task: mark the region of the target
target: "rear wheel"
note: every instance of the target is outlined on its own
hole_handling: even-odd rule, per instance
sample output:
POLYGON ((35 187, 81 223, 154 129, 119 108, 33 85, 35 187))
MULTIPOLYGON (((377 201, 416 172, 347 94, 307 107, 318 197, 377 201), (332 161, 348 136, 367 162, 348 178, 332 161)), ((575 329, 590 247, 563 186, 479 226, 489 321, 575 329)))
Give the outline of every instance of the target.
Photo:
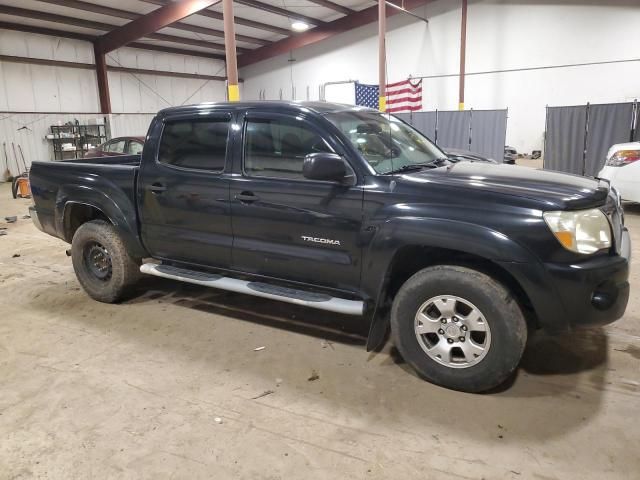
POLYGON ((393 303, 391 315, 392 336, 395 344, 403 357, 422 378, 445 387, 470 392, 486 391, 503 383, 516 368, 521 358, 526 343, 527 333, 526 322, 517 302, 508 290, 489 276, 468 268, 453 266, 437 266, 425 269, 415 274, 402 286, 393 303))
POLYGON ((107 303, 113 303, 122 299, 130 292, 131 288, 140 277, 139 262, 129 256, 120 236, 112 225, 102 220, 93 220, 80 226, 73 236, 71 252, 73 266, 78 280, 83 288, 93 299, 107 303))

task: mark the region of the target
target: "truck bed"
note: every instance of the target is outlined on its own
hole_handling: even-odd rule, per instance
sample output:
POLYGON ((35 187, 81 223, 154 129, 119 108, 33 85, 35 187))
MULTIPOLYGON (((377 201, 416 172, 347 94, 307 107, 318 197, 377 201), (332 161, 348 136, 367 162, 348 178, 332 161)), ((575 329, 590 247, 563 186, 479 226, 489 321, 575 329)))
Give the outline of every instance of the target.
POLYGON ((137 215, 137 178, 141 159, 140 155, 105 157, 59 161, 33 162, 30 172, 30 185, 38 217, 37 222, 42 230, 70 243, 73 232, 68 223, 69 205, 81 205, 94 208, 107 218, 119 229, 138 240, 137 215))

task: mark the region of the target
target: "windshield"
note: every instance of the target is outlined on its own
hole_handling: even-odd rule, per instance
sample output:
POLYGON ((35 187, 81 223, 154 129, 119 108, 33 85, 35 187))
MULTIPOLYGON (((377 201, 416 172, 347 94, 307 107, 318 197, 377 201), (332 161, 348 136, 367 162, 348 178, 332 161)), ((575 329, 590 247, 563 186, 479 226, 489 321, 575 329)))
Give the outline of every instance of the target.
POLYGON ((393 173, 423 166, 441 166, 446 156, 442 151, 423 135, 419 132, 395 117, 388 114, 373 112, 347 111, 327 114, 326 118, 342 131, 376 172, 380 174, 393 173))

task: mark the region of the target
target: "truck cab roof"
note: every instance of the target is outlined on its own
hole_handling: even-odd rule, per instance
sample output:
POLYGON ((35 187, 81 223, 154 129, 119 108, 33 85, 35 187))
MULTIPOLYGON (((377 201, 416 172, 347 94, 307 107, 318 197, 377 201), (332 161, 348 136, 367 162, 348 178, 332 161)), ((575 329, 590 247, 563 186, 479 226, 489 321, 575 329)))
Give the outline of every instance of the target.
POLYGON ((197 104, 176 107, 172 107, 161 110, 158 114, 160 116, 168 116, 209 110, 250 109, 259 109, 263 111, 292 112, 309 112, 321 115, 338 112, 347 111, 361 111, 378 112, 370 108, 345 104, 316 101, 303 101, 265 100, 263 101, 237 102, 208 102, 197 104))

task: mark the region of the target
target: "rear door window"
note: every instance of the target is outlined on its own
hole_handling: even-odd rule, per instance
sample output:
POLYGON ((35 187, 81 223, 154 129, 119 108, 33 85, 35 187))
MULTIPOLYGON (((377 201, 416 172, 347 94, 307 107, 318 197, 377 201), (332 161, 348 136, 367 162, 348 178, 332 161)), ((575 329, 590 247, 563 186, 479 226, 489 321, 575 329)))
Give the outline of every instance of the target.
POLYGON ((164 164, 184 168, 220 172, 224 170, 229 132, 230 117, 220 118, 194 119, 169 121, 165 123, 158 153, 158 161, 164 164))

